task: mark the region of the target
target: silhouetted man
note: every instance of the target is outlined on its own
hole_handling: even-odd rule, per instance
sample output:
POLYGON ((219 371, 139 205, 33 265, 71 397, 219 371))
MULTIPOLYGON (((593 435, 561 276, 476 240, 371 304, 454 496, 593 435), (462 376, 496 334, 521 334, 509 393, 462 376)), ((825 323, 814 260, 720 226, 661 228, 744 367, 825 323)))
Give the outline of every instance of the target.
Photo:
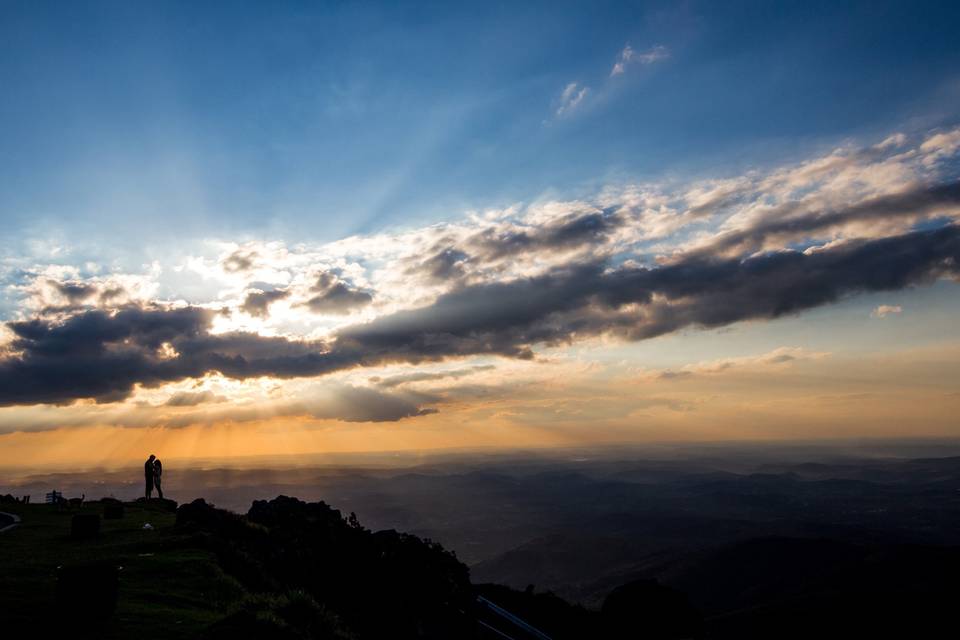
POLYGON ((154 477, 153 479, 154 485, 158 493, 158 497, 163 500, 163 495, 161 483, 162 469, 162 464, 159 458, 156 458, 153 463, 154 473, 154 477))
POLYGON ((145 481, 145 495, 146 499, 150 499, 152 496, 152 492, 154 487, 155 473, 154 463, 155 455, 151 454, 144 465, 145 481))

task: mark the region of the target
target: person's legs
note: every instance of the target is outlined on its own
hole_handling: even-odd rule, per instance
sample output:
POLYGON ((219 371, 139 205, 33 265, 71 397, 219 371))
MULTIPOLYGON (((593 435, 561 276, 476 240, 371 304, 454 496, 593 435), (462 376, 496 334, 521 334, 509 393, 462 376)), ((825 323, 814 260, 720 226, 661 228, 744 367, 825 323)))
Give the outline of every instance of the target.
POLYGON ((163 494, 161 486, 161 479, 162 478, 158 477, 154 479, 154 484, 158 494, 159 499, 163 499, 163 494))
POLYGON ((146 485, 145 490, 145 495, 146 499, 150 499, 152 497, 153 485, 153 479, 148 477, 145 480, 146 485))

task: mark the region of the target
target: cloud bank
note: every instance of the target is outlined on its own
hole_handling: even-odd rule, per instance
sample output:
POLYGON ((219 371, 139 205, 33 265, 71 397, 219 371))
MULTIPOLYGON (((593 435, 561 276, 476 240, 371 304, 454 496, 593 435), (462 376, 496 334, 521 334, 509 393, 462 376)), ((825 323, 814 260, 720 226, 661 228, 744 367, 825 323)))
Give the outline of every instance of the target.
POLYGON ((916 232, 875 240, 853 241, 811 252, 785 251, 744 259, 706 259, 699 256, 664 266, 609 269, 602 263, 575 265, 531 278, 461 287, 443 295, 426 307, 401 311, 341 329, 328 341, 297 340, 246 333, 211 334, 213 312, 198 308, 130 308, 111 313, 99 309, 78 314, 61 323, 38 319, 8 324, 15 337, 9 347, 13 353, 0 363, 0 404, 62 403, 84 398, 108 401, 126 398, 136 385, 153 386, 217 372, 230 378, 318 376, 346 369, 395 362, 415 363, 475 355, 533 358, 533 346, 565 344, 606 333, 628 340, 643 340, 691 326, 716 327, 744 320, 777 317, 839 300, 843 297, 867 291, 888 291, 931 282, 940 277, 960 277, 960 227, 952 225, 937 230, 916 232))
MULTIPOLYGON (((137 391, 216 374, 235 380, 307 378, 395 363, 414 365, 475 356, 534 359, 539 349, 567 345, 600 336, 635 342, 692 327, 714 327, 793 314, 867 292, 892 291, 960 276, 960 185, 955 174, 956 132, 937 132, 913 143, 901 134, 868 148, 844 148, 790 167, 683 185, 631 185, 605 191, 594 198, 473 214, 469 219, 395 234, 349 238, 317 248, 289 249, 273 245, 230 247, 214 260, 196 259, 185 266, 225 286, 205 304, 158 299, 154 288, 128 275, 83 277, 81 272, 38 266, 11 287, 21 296, 21 317, 6 323, 7 338, 0 346, 0 406, 124 401, 137 391), (283 315, 274 319, 273 306, 282 301, 283 315)), ((470 375, 471 368, 441 374, 416 372, 372 381, 377 387, 340 387, 345 405, 330 397, 318 408, 289 410, 347 420, 401 419, 430 412, 425 399, 383 393, 415 381, 470 375)), ((170 397, 169 407, 185 407, 218 401, 203 393, 170 397)))

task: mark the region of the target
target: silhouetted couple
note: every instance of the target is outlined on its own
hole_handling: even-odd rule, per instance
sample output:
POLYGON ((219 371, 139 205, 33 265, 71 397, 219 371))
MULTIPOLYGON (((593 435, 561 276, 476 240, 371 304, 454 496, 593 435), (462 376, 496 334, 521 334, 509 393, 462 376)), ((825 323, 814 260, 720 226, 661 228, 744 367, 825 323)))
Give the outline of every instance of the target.
POLYGON ((145 497, 150 500, 154 488, 156 488, 159 498, 163 500, 163 495, 161 482, 162 470, 162 463, 155 455, 151 454, 144 464, 145 482, 145 497))

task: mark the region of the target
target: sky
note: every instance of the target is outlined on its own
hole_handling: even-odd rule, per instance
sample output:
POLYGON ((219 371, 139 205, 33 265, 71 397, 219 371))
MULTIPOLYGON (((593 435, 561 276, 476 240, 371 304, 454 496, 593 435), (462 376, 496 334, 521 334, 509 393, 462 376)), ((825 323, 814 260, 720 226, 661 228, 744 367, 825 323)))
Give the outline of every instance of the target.
POLYGON ((960 401, 960 8, 944 2, 243 3, 3 2, 0 14, 0 466, 124 464, 154 450, 174 459, 333 452, 570 446, 635 442, 957 436, 960 401))

